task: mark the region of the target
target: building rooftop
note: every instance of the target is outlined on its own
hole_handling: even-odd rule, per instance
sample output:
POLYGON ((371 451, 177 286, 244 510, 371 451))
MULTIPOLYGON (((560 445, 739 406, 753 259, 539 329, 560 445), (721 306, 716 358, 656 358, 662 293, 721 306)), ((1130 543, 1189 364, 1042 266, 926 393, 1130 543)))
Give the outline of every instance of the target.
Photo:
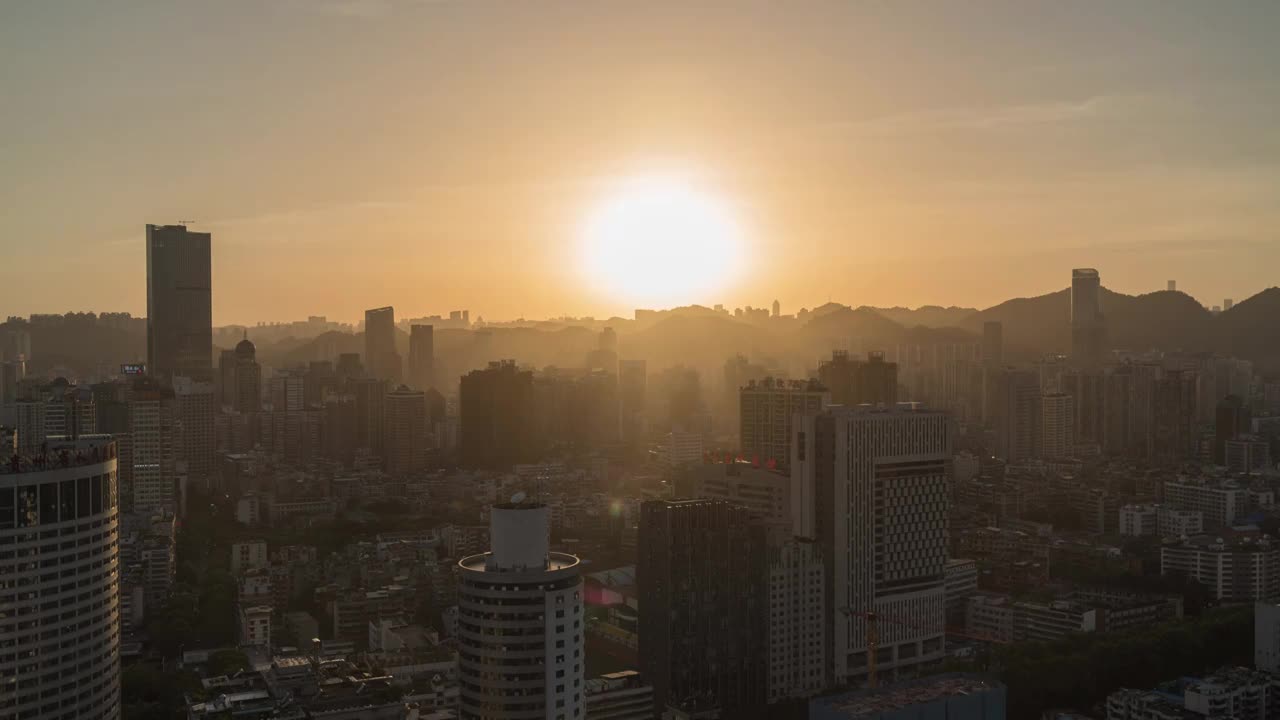
POLYGON ((823 708, 830 715, 831 711, 842 713, 850 720, 875 717, 882 713, 928 703, 941 699, 1002 689, 1001 683, 976 675, 954 674, 945 674, 896 684, 872 690, 859 690, 839 695, 819 698, 812 701, 815 706, 823 708))
MULTIPOLYGON (((540 571, 556 571, 572 568, 580 564, 580 559, 570 554, 551 551, 548 555, 547 566, 540 571)), ((479 572, 495 572, 510 573, 518 571, 506 570, 489 570, 486 565, 491 552, 466 557, 459 561, 459 566, 464 569, 479 572)))
POLYGON ((15 474, 35 472, 44 472, 105 462, 116 458, 116 445, 111 434, 90 434, 71 438, 60 436, 50 436, 46 442, 48 452, 43 453, 17 454, 5 459, 0 464, 0 474, 15 474))

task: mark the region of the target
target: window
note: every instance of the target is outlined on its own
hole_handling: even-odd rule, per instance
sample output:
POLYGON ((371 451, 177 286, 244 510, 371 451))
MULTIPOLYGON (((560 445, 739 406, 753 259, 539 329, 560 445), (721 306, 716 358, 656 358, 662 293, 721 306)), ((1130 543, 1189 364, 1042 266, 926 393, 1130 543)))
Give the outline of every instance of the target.
POLYGON ((77 517, 82 518, 89 517, 91 506, 90 490, 91 486, 91 478, 87 477, 77 478, 76 485, 77 490, 76 497, 76 509, 77 517))
POLYGON ((0 488, 0 530, 8 530, 15 528, 15 489, 11 487, 6 488, 0 488))
POLYGON ((38 493, 37 486, 24 486, 16 489, 17 524, 18 528, 33 527, 39 524, 38 493))
POLYGON ((51 523, 58 522, 59 515, 58 496, 58 485, 55 483, 45 483, 39 486, 39 514, 40 522, 45 523, 51 523))
POLYGON ((103 511, 104 503, 104 488, 103 486, 104 476, 99 475, 92 477, 90 494, 91 496, 91 512, 94 514, 99 514, 103 511))

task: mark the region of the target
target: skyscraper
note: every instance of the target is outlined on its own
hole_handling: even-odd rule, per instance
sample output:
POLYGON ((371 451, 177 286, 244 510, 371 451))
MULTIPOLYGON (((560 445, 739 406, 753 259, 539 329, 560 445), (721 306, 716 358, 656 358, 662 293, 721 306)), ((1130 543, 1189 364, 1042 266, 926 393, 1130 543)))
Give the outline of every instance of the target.
POLYGON ((1071 360, 1077 367, 1096 368, 1104 364, 1107 352, 1107 330, 1101 306, 1101 294, 1100 277, 1097 269, 1073 269, 1070 301, 1071 351, 1071 360))
POLYGON ((1076 443, 1102 443, 1104 430, 1105 394, 1105 378, 1103 372, 1073 369, 1065 372, 1059 378, 1060 390, 1072 396, 1074 413, 1074 437, 1076 443))
POLYGON ((490 512, 490 552, 463 558, 458 566, 460 713, 464 720, 501 720, 507 718, 566 720, 583 717, 586 620, 583 609, 582 586, 578 557, 549 550, 549 507, 515 498, 512 502, 493 506, 490 512))
POLYGON ((415 324, 410 327, 409 350, 409 380, 415 389, 425 391, 434 387, 434 327, 430 325, 419 325, 415 324))
POLYGON ((135 383, 129 402, 129 431, 126 441, 122 441, 121 460, 126 466, 121 472, 125 487, 126 510, 146 514, 173 507, 176 499, 175 484, 175 453, 174 444, 175 414, 173 389, 159 385, 150 379, 144 378, 135 383))
POLYGON ((1040 452, 1040 435, 1039 428, 1041 420, 1040 399, 1041 391, 1039 378, 1034 371, 1005 369, 997 379, 995 418, 996 438, 996 453, 1009 463, 1019 463, 1035 457, 1040 452))
POLYGON ((639 588, 639 634, 641 671, 654 684, 656 710, 698 699, 718 707, 722 719, 763 717, 767 686, 767 577, 764 527, 754 521, 747 508, 721 500, 652 500, 641 505, 636 577, 639 588))
POLYGON ((183 376, 177 376, 173 379, 176 407, 176 416, 179 421, 177 428, 175 450, 178 458, 185 463, 189 479, 207 487, 213 473, 216 436, 214 431, 215 405, 213 384, 209 382, 199 382, 183 376))
POLYGON ((354 378, 347 381, 347 392, 354 397, 355 448, 365 448, 377 456, 383 452, 385 416, 384 411, 387 386, 386 381, 370 378, 354 378))
POLYGON ((49 463, 36 464, 24 457, 0 474, 0 538, 8 555, 21 561, 0 566, 6 586, 21 589, 4 600, 6 623, 0 623, 0 670, 3 674, 4 713, 7 717, 117 719, 120 715, 119 521, 115 446, 109 435, 91 435, 51 439, 49 463), (51 536, 59 537, 60 542, 41 542, 51 536), (67 460, 54 460, 65 450, 67 460))
POLYGON ((246 335, 236 346, 234 350, 223 352, 220 357, 219 374, 221 385, 220 404, 242 413, 259 412, 261 408, 261 369, 256 360, 256 345, 248 340, 246 335))
POLYGON ((905 404, 891 408, 833 408, 817 416, 805 417, 797 427, 792 453, 793 507, 803 526, 813 526, 826 568, 827 637, 832 641, 829 685, 859 682, 868 674, 868 613, 909 624, 879 623, 879 677, 889 678, 944 659, 945 575, 951 447, 950 418, 945 414, 905 404), (812 507, 812 523, 804 517, 812 507))
POLYGON ((831 392, 831 402, 840 405, 876 404, 891 405, 897 402, 898 367, 896 363, 886 362, 882 352, 870 352, 866 361, 851 359, 846 351, 834 351, 831 359, 820 363, 818 372, 819 380, 831 392))
POLYGON ((377 379, 385 380, 398 384, 401 378, 402 369, 400 357, 396 350, 394 309, 389 306, 365 311, 365 353, 364 364, 370 376, 377 379))
POLYGON ((1251 413, 1249 408, 1239 396, 1229 394, 1218 403, 1215 413, 1215 425, 1213 450, 1215 463, 1219 465, 1225 464, 1226 452, 1226 443, 1250 431, 1251 425, 1251 413))
POLYGON ((816 414, 831 403, 831 394, 819 381, 789 381, 767 378, 761 382, 752 381, 740 389, 739 416, 740 441, 743 457, 765 465, 771 463, 786 468, 791 456, 792 425, 794 416, 816 414))
POLYGON ((204 381, 212 380, 211 254, 211 237, 209 233, 193 233, 182 225, 159 226, 147 224, 147 286, 148 372, 168 382, 176 374, 204 381))
POLYGON ((1062 458, 1070 456, 1074 449, 1074 405, 1072 395, 1061 392, 1043 394, 1040 399, 1041 412, 1039 456, 1047 458, 1062 458))
POLYGON ((513 359, 490 363, 487 369, 471 371, 460 380, 460 451, 462 464, 472 467, 506 467, 516 463, 537 461, 533 376, 531 372, 518 369, 513 359))
POLYGON ((397 475, 421 471, 426 465, 426 452, 427 407, 424 390, 412 390, 404 384, 387 394, 385 399, 384 442, 384 468, 387 473, 397 475))

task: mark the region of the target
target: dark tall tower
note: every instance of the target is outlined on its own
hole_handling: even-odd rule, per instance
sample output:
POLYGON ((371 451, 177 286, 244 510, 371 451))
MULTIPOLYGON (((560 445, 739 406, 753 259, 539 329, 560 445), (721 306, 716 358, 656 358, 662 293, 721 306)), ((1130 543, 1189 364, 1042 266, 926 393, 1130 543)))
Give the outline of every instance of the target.
POLYGON ((415 389, 424 391, 434 387, 434 334, 432 325, 412 325, 409 340, 409 380, 415 389))
POLYGON ((183 225, 160 226, 148 224, 146 228, 147 286, 148 369, 152 375, 167 381, 178 375, 204 381, 212 381, 211 258, 211 237, 209 233, 192 233, 183 225))
POLYGON ((648 501, 641 506, 636 575, 640 594, 639 645, 641 670, 654 685, 657 710, 691 700, 710 701, 719 707, 721 718, 750 718, 763 716, 766 698, 768 585, 764 527, 754 523, 747 508, 721 500, 648 501))
POLYGON ((892 405, 897 403, 897 381, 898 367, 896 363, 886 362, 882 352, 869 352, 867 361, 851 359, 846 351, 834 351, 831 360, 819 364, 819 380, 831 393, 831 402, 840 405, 878 404, 892 405))
POLYGON ((420 471, 425 467, 426 453, 427 404, 424 391, 411 389, 403 385, 386 395, 384 410, 384 469, 393 476, 420 471))
POLYGON ((1073 269, 1070 302, 1070 322, 1072 339, 1071 360, 1077 367, 1098 368, 1104 364, 1107 351, 1107 334, 1105 320, 1101 308, 1101 294, 1100 277, 1097 269, 1073 269))
POLYGON ((370 376, 377 379, 399 383, 402 371, 400 357, 396 350, 394 309, 389 306, 365 311, 365 353, 364 364, 370 376))
POLYGON ((1215 413, 1214 462, 1219 465, 1225 464, 1225 453, 1226 443, 1242 434, 1248 433, 1251 428, 1251 416, 1250 409, 1239 396, 1229 395, 1217 404, 1215 413))
POLYGON ((233 351, 224 351, 221 356, 219 373, 221 380, 221 390, 220 405, 231 408, 242 413, 255 413, 261 411, 261 369, 256 360, 256 347, 247 337, 247 331, 245 337, 238 343, 233 351))
POLYGON ((356 378, 347 380, 347 392, 354 396, 355 447, 367 449, 375 454, 381 454, 383 450, 384 432, 384 416, 385 400, 388 388, 386 381, 372 378, 356 378))
POLYGON ((532 372, 519 370, 513 360, 490 363, 487 369, 473 371, 462 377, 460 385, 460 430, 459 444, 462 463, 474 467, 505 467, 518 463, 537 460, 534 423, 534 390, 532 372))
POLYGON ((1034 458, 1040 446, 1041 394, 1039 379, 1033 371, 1007 369, 999 375, 995 416, 998 456, 1010 463, 1018 463, 1034 458))

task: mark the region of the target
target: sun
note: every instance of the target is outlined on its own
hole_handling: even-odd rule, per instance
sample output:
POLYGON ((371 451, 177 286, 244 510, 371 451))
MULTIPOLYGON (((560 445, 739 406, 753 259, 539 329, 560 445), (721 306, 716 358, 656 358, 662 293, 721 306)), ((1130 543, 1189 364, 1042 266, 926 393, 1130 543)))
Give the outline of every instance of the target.
POLYGON ((676 305, 707 301, 709 295, 730 285, 741 272, 745 258, 744 234, 729 203, 677 177, 646 176, 631 178, 615 186, 591 209, 583 224, 581 236, 581 269, 588 283, 600 294, 641 305, 676 305))

